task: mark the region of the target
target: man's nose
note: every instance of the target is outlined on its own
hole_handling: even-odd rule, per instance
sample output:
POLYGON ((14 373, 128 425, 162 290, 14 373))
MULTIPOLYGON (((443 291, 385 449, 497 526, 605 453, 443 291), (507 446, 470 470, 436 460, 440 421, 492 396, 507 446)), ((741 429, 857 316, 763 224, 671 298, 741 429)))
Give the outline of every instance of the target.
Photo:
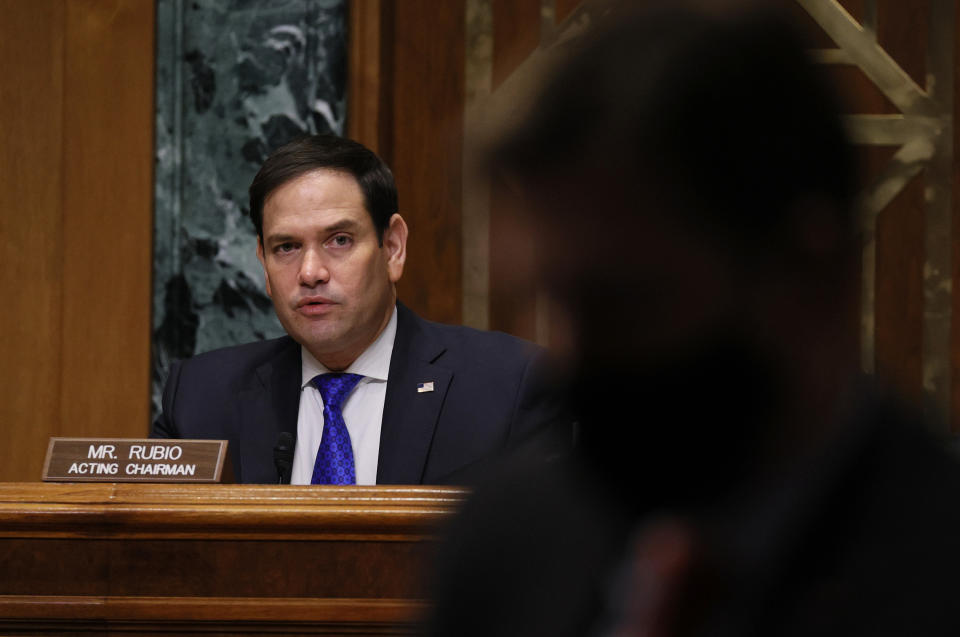
POLYGON ((300 266, 299 276, 300 284, 309 287, 314 287, 320 284, 326 283, 329 279, 329 272, 323 260, 316 250, 311 249, 307 249, 304 253, 303 259, 300 266))

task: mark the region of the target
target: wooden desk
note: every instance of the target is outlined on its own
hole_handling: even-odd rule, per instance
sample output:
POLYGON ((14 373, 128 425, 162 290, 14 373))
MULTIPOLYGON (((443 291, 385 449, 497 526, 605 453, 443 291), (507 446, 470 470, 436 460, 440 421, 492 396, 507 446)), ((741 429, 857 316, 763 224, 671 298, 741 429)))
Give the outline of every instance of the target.
POLYGON ((424 609, 425 584, 424 569, 439 522, 454 512, 465 496, 464 490, 434 487, 318 487, 211 485, 0 483, 0 632, 25 631, 64 634, 91 630, 115 633, 405 634, 424 609))

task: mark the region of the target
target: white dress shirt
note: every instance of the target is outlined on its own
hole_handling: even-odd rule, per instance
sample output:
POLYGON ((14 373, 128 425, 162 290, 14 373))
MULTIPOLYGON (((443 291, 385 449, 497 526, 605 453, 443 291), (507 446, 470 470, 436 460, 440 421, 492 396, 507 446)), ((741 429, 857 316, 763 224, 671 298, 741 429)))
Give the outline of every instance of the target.
MULTIPOLYGON (((350 436, 354 457, 357 485, 371 485, 376 484, 381 428, 388 375, 396 332, 397 315, 395 307, 392 316, 379 336, 345 371, 363 376, 344 404, 342 414, 350 436)), ((310 484, 323 430, 323 401, 320 393, 310 381, 316 376, 330 371, 301 346, 302 374, 297 434, 291 478, 291 484, 310 484)))

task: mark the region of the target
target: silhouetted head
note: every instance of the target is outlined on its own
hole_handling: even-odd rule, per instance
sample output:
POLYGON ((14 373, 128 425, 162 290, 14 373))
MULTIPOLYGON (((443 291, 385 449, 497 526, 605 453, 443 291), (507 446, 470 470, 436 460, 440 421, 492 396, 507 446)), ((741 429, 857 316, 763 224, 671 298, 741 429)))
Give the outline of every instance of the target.
MULTIPOLYGON (((757 429, 777 423, 795 393, 808 391, 816 367, 848 368, 855 333, 849 311, 856 306, 857 241, 853 205, 856 183, 851 152, 838 113, 838 104, 791 25, 776 12, 754 9, 702 10, 677 2, 640 12, 615 11, 586 38, 569 49, 525 120, 516 125, 490 156, 491 172, 518 190, 536 254, 537 274, 569 327, 580 417, 600 426, 584 426, 584 441, 619 439, 607 426, 630 423, 657 462, 692 461, 702 453, 719 453, 760 437, 757 429)), ((602 453, 617 455, 608 441, 602 453)), ((733 470, 734 458, 717 470, 733 470)))

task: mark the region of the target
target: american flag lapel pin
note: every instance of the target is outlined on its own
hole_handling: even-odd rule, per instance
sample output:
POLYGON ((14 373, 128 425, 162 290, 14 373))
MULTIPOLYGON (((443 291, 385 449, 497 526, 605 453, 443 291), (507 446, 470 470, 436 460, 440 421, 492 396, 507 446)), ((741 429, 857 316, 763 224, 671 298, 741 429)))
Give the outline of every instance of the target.
POLYGON ((434 392, 434 381, 428 382, 422 382, 417 384, 417 392, 419 393, 434 392))

